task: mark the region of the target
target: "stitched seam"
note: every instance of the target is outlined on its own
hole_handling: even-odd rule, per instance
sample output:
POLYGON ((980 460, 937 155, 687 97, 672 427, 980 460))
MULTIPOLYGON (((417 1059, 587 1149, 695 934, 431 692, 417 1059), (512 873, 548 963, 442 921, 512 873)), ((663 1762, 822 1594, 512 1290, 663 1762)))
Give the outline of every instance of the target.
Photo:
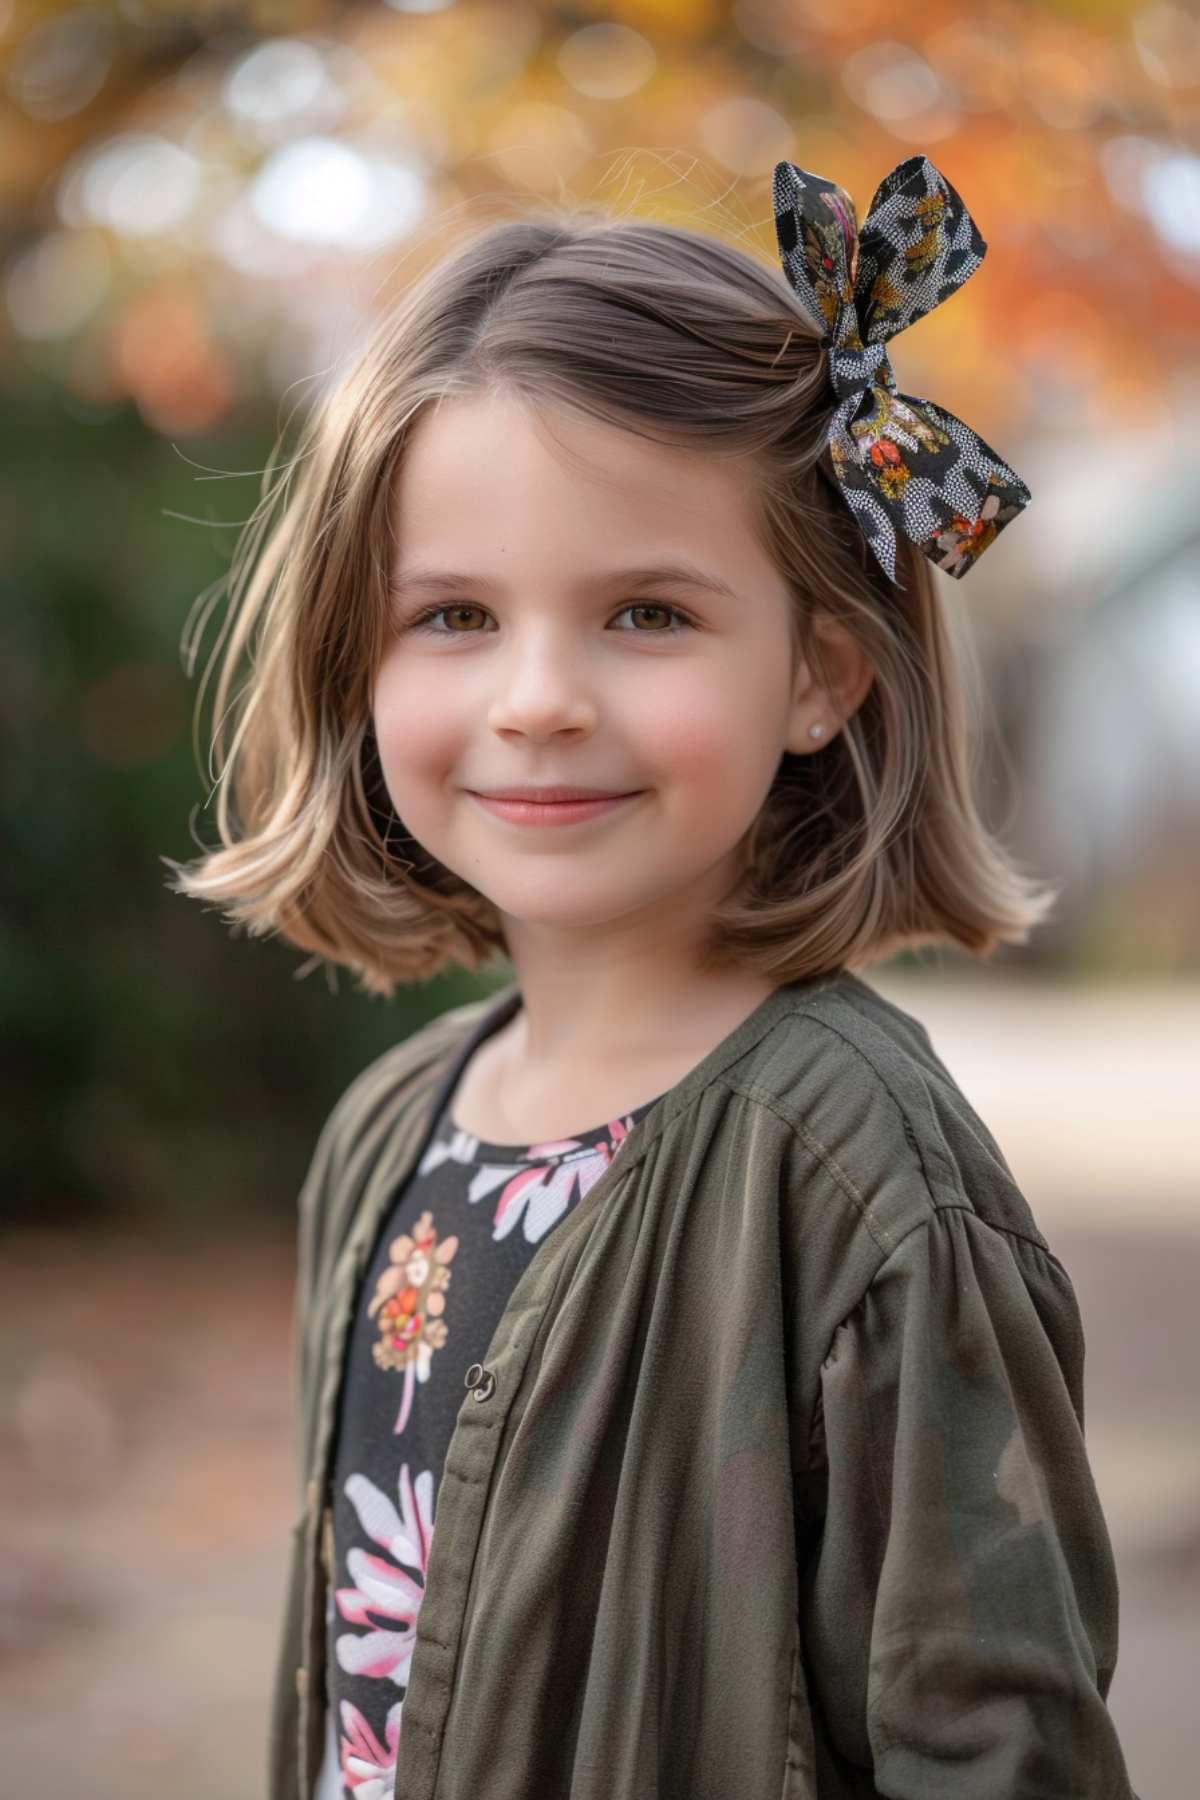
MULTIPOLYGON (((1027 1242, 1047 1256, 1069 1281, 1069 1274, 1044 1239, 996 1222, 981 1213, 965 1198, 948 1201, 938 1201, 935 1189, 946 1188, 956 1194, 964 1193, 960 1185, 930 1176, 922 1150, 920 1137, 912 1126, 911 1116, 878 1067, 853 1041, 835 1027, 805 1008, 799 1008, 817 1024, 824 1025, 856 1054, 874 1074, 895 1107, 908 1141, 915 1151, 933 1207, 937 1210, 959 1210, 972 1212, 992 1228, 1027 1242)), ((841 1170, 834 1157, 777 1096, 755 1085, 742 1085, 728 1078, 725 1085, 743 1096, 766 1106, 792 1128, 836 1177, 841 1176, 848 1190, 864 1213, 864 1221, 871 1230, 872 1220, 853 1180, 841 1170)), ((1008 1186, 1016 1188, 1012 1175, 1001 1166, 975 1132, 973 1136, 1008 1186)), ((889 1248, 876 1231, 871 1231, 876 1242, 889 1255, 902 1239, 889 1248)))
POLYGON ((723 1080, 722 1085, 774 1114, 799 1138, 814 1157, 826 1168, 834 1182, 846 1195, 859 1212, 870 1235, 885 1256, 890 1252, 887 1233, 882 1231, 872 1216, 868 1203, 849 1174, 843 1169, 831 1151, 818 1140, 804 1124, 779 1102, 778 1097, 763 1089, 741 1085, 731 1080, 723 1080))
MULTIPOLYGON (((911 1115, 891 1086, 886 1076, 880 1068, 853 1040, 826 1019, 806 1007, 800 1007, 801 1011, 816 1024, 822 1026, 836 1036, 868 1067, 893 1103, 903 1123, 911 1123, 911 1115)), ((916 1148, 927 1184, 932 1188, 933 1184, 927 1169, 919 1133, 916 1148)), ((962 1191, 956 1187, 953 1191, 962 1191)))

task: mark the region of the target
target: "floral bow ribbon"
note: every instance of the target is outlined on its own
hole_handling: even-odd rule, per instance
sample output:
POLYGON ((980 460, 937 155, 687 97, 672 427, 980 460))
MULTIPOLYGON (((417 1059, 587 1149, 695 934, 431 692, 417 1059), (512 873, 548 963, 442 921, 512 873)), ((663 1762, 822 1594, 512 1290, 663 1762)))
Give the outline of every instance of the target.
POLYGON ((898 392, 885 343, 941 303, 978 269, 988 248, 958 194, 926 157, 917 154, 900 163, 881 183, 859 232, 852 198, 840 185, 782 160, 772 176, 775 220, 783 271, 809 313, 825 328, 832 388, 839 402, 827 436, 834 469, 845 498, 887 576, 895 582, 897 527, 930 559, 955 579, 965 575, 1011 519, 1023 510, 1033 496, 1017 474, 961 420, 929 401, 898 392))

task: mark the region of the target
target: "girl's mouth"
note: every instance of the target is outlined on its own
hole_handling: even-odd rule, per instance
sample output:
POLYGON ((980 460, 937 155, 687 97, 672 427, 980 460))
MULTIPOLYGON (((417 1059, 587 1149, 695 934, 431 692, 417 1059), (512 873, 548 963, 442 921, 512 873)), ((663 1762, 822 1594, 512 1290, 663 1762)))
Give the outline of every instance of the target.
POLYGON ((524 800, 502 800, 467 790, 479 805, 494 816, 516 824, 541 826, 570 824, 591 819, 616 810, 638 796, 637 792, 597 799, 547 802, 524 800))

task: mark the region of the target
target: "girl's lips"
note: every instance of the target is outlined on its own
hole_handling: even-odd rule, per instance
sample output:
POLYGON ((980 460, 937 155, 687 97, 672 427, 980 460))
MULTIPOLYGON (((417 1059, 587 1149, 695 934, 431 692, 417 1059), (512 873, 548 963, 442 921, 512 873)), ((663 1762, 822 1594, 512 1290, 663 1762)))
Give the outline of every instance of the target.
POLYGON ((639 795, 634 793, 591 800, 544 802, 525 800, 503 800, 469 791, 479 805, 493 815, 513 823, 538 826, 565 825, 590 819, 615 810, 639 795))

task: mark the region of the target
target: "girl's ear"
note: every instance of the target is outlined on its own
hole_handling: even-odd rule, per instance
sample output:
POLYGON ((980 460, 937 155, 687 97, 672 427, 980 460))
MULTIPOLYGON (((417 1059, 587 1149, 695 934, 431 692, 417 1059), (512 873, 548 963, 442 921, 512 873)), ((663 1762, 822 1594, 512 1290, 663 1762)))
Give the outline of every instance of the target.
POLYGON ((822 749, 861 705, 874 679, 874 670, 855 636, 838 622, 818 613, 809 622, 820 642, 820 675, 815 674, 808 660, 801 656, 797 665, 785 748, 796 755, 822 749))

